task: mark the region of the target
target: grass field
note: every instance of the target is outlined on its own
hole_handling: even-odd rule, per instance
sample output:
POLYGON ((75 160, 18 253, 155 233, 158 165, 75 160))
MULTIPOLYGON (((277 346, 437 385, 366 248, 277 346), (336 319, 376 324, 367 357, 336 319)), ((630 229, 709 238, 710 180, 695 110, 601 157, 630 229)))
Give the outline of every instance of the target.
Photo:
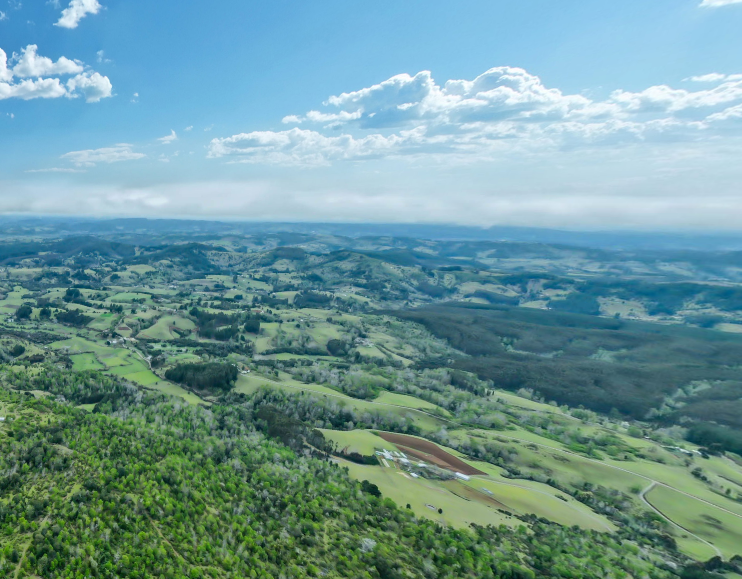
POLYGON ((196 325, 191 321, 178 316, 166 315, 159 319, 154 325, 138 334, 139 337, 155 340, 167 341, 179 338, 179 336, 174 330, 175 328, 186 331, 193 331, 196 325))
POLYGON ((341 465, 348 468, 350 475, 359 480, 368 480, 377 485, 385 497, 390 498, 402 508, 409 504, 415 515, 437 521, 442 524, 460 528, 468 527, 472 523, 483 525, 493 525, 506 524, 512 526, 520 525, 520 521, 497 511, 494 507, 488 508, 479 503, 458 496, 438 482, 424 479, 414 479, 393 467, 389 468, 378 466, 362 466, 342 460, 341 465), (440 507, 442 514, 436 512, 440 507))
POLYGON ((451 416, 449 412, 431 403, 411 396, 385 391, 373 401, 379 403, 400 406, 428 411, 433 411, 442 412, 443 415, 448 417, 451 416))
POLYGON ((532 481, 506 480, 499 478, 495 480, 489 477, 475 477, 463 484, 478 491, 484 489, 487 494, 505 505, 506 509, 518 514, 532 514, 549 519, 566 526, 575 524, 585 528, 601 531, 612 531, 616 528, 604 517, 593 512, 586 506, 571 497, 553 489, 547 485, 543 485, 532 481), (527 485, 521 483, 532 483, 527 485))
POLYGON ((73 363, 73 370, 77 371, 92 370, 99 370, 104 368, 105 366, 99 362, 95 355, 91 353, 87 353, 85 354, 77 354, 70 357, 73 363))
POLYGON ((646 497, 653 506, 682 527, 711 543, 721 550, 726 559, 736 555, 742 555, 742 520, 721 510, 710 507, 666 487, 658 486, 651 490, 646 497))
MULTIPOLYGON (((360 480, 366 479, 378 485, 383 494, 404 507, 408 502, 416 514, 461 527, 473 522, 479 524, 520 524, 517 520, 509 517, 496 509, 501 509, 516 514, 532 514, 550 519, 566 526, 578 525, 583 528, 606 532, 615 531, 614 525, 582 504, 545 485, 529 481, 513 481, 487 476, 477 476, 466 482, 457 481, 439 482, 422 478, 414 479, 391 464, 389 468, 381 466, 362 466, 343 461, 343 466, 348 466, 351 475, 360 480), (442 517, 425 505, 431 505, 444 511, 442 517)), ((363 454, 370 454, 379 439, 369 432, 360 431, 342 432, 322 430, 326 437, 363 454)), ((387 448, 394 449, 394 445, 384 442, 387 448)))
POLYGON ((156 390, 168 395, 180 397, 188 403, 193 405, 202 404, 208 405, 209 403, 203 400, 194 394, 184 389, 179 385, 157 379, 158 381, 146 385, 147 389, 156 390))
POLYGON ((389 448, 390 444, 386 442, 377 435, 370 431, 366 430, 341 431, 325 429, 320 429, 326 439, 336 442, 338 449, 342 450, 347 447, 347 452, 357 452, 363 455, 368 456, 373 454, 377 448, 389 448))

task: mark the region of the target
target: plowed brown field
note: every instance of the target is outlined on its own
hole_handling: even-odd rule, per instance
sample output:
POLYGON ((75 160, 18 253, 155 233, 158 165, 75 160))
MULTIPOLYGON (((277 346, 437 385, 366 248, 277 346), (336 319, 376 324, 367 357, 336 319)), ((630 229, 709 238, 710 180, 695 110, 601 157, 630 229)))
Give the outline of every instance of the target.
POLYGON ((401 452, 409 453, 416 458, 430 462, 444 468, 467 475, 482 475, 487 474, 466 463, 457 457, 445 451, 432 442, 407 435, 379 432, 379 436, 383 439, 400 447, 404 447, 401 452))

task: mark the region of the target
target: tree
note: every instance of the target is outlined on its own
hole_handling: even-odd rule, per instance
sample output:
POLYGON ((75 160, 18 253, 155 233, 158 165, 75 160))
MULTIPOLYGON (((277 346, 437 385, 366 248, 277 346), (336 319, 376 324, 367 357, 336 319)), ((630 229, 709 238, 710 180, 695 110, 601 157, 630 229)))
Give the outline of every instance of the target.
POLYGON ((22 320, 29 319, 33 311, 31 306, 24 304, 17 309, 15 315, 18 320, 22 320))
POLYGON ((361 484, 361 490, 365 493, 371 495, 375 497, 381 497, 381 492, 378 487, 378 486, 372 483, 367 480, 363 480, 361 484))
POLYGON ((226 391, 230 389, 236 380, 238 375, 238 371, 235 365, 228 363, 216 363, 192 364, 180 364, 167 370, 165 374, 166 379, 185 384, 197 390, 217 390, 226 391))
POLYGON ((250 333, 258 334, 260 331, 260 320, 256 319, 249 319, 245 321, 244 327, 244 331, 250 333))

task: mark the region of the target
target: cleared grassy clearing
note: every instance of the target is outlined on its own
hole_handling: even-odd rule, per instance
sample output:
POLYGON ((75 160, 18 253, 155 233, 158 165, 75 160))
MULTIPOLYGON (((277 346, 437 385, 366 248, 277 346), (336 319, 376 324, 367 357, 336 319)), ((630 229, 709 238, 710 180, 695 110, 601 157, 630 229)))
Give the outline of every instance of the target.
POLYGON ((77 354, 70 357, 73 363, 73 370, 77 371, 94 370, 99 370, 104 368, 104 365, 99 362, 94 354, 90 353, 86 354, 77 354))
POLYGON ((144 370, 123 375, 123 377, 134 382, 143 386, 150 386, 160 381, 159 377, 149 370, 144 370))
POLYGON ((414 479, 392 467, 362 466, 342 460, 342 466, 347 467, 350 475, 359 480, 368 480, 378 486, 384 496, 390 498, 403 509, 408 503, 417 517, 424 517, 456 528, 464 528, 473 523, 481 525, 494 525, 505 524, 513 527, 522 523, 518 520, 514 519, 480 503, 459 497, 437 482, 420 478, 414 479), (440 507, 442 514, 436 512, 440 507))
POLYGON ((339 451, 347 448, 346 452, 356 452, 366 456, 374 454, 376 449, 393 446, 388 443, 371 431, 364 430, 341 431, 325 429, 320 429, 326 439, 334 441, 337 445, 339 451))
POLYGON ((563 413, 559 407, 527 399, 516 395, 510 392, 500 390, 496 390, 491 399, 495 400, 502 399, 506 404, 523 408, 528 410, 563 415, 563 413))
POLYGON ((110 368, 113 367, 121 366, 129 364, 129 360, 122 358, 120 354, 108 357, 99 357, 100 360, 105 366, 110 368))
POLYGON ((364 346, 360 346, 356 348, 360 354, 366 357, 372 358, 385 359, 386 357, 384 353, 380 349, 375 346, 368 347, 364 346))
POLYGON ((110 327, 116 316, 111 313, 105 313, 100 315, 95 319, 88 324, 89 328, 100 330, 106 330, 110 327))
POLYGON ((157 340, 167 341, 179 338, 178 334, 173 329, 178 329, 184 331, 193 331, 196 325, 190 320, 185 319, 178 316, 168 315, 159 319, 154 325, 138 334, 139 337, 157 340))
MULTIPOLYGON (((708 485, 691 474, 692 469, 698 467, 705 469, 705 461, 701 462, 697 460, 689 467, 657 464, 645 461, 627 462, 620 462, 605 460, 607 464, 615 465, 635 473, 641 474, 649 478, 663 483, 677 490, 688 493, 703 500, 733 512, 742 517, 742 504, 722 496, 711 490, 708 485)), ((742 518, 739 518, 737 523, 742 529, 742 518)))
POLYGON ((385 391, 375 399, 375 402, 400 406, 428 411, 433 411, 442 412, 444 416, 450 416, 449 412, 432 403, 411 396, 385 391))
POLYGON ((435 431, 448 424, 445 421, 421 412, 416 409, 389 405, 353 398, 324 386, 316 384, 307 384, 291 379, 289 375, 282 373, 280 377, 281 381, 277 382, 253 375, 246 380, 244 375, 239 375, 236 388, 240 392, 249 393, 264 385, 271 388, 279 388, 290 392, 305 391, 336 398, 341 406, 349 406, 358 412, 388 412, 404 418, 408 418, 424 431, 435 431), (261 380, 261 384, 256 384, 254 380, 261 380))
POLYGON ((721 550, 726 559, 742 553, 742 525, 739 519, 729 514, 691 499, 669 488, 658 486, 651 490, 646 496, 647 500, 656 508, 677 524, 711 543, 721 550))
POLYGON ((256 374, 252 373, 251 374, 238 376, 237 383, 235 389, 239 388, 246 393, 257 390, 262 385, 274 388, 280 388, 294 393, 299 390, 308 391, 313 393, 331 396, 350 401, 356 400, 349 397, 342 393, 322 385, 302 383, 291 378, 289 374, 280 373, 280 381, 274 381, 256 374))
POLYGON ((76 336, 50 344, 51 347, 56 350, 67 350, 70 354, 75 353, 85 353, 90 352, 99 355, 114 354, 119 351, 125 351, 127 350, 110 348, 92 341, 76 336))
POLYGON ((208 405, 209 403, 203 400, 194 394, 184 389, 179 385, 157 379, 159 380, 146 386, 149 390, 156 390, 165 394, 182 398, 190 405, 204 404, 208 405))
POLYGON ((542 488, 528 488, 520 483, 532 481, 506 480, 492 480, 482 477, 476 477, 464 483, 468 487, 483 492, 504 504, 510 510, 518 514, 533 514, 537 516, 544 517, 566 526, 577 525, 583 528, 606 532, 614 531, 615 527, 604 517, 595 513, 585 505, 545 485, 538 485, 542 488))

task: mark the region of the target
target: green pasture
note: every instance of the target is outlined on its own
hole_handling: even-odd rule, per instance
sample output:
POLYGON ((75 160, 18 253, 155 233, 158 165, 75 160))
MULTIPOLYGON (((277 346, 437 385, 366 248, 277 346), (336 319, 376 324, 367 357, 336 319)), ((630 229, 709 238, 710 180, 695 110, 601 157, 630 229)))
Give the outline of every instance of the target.
POLYGON ((681 527, 709 542, 721 550, 725 558, 742 554, 742 519, 721 510, 692 499, 682 494, 663 486, 657 486, 646 495, 647 500, 656 508, 681 527))
POLYGON ((434 404, 411 396, 385 391, 384 390, 374 401, 381 404, 386 404, 422 410, 427 412, 433 411, 442 412, 445 417, 450 417, 450 413, 447 411, 434 404))
POLYGON ((189 404, 193 405, 202 404, 208 404, 196 395, 173 383, 161 380, 158 377, 157 380, 145 385, 145 387, 151 390, 156 390, 165 394, 182 398, 189 404))
POLYGON ((531 514, 548 519, 566 526, 577 525, 583 528, 606 532, 611 532, 615 530, 615 526, 604 517, 595 513, 585 505, 577 501, 570 496, 555 490, 544 484, 534 483, 540 487, 535 489, 532 481, 508 480, 501 478, 497 480, 478 476, 464 483, 475 490, 483 492, 505 505, 506 509, 518 514, 531 514), (533 484, 527 486, 522 482, 528 482, 533 484))
POLYGON ((107 300, 112 303, 124 304, 131 303, 135 300, 144 299, 146 304, 151 302, 151 298, 149 294, 133 292, 121 292, 113 295, 107 300))
POLYGON ((464 529, 473 523, 485 526, 489 524, 496 526, 502 524, 513 526, 521 525, 520 521, 501 513, 494 508, 486 507, 479 503, 457 496, 438 482, 420 478, 414 479, 407 474, 392 467, 358 465, 347 461, 341 461, 341 466, 347 467, 351 476, 359 480, 368 480, 378 486, 384 497, 391 499, 403 509, 408 503, 416 516, 427 518, 445 525, 464 529), (440 507, 442 514, 436 512, 440 507), (432 505, 432 509, 425 505, 432 505))
POLYGON ((179 338, 178 334, 174 330, 175 328, 187 331, 193 331, 196 325, 190 320, 177 316, 171 315, 167 315, 162 317, 152 326, 140 332, 137 336, 149 339, 167 341, 179 338))
POLYGON ((70 357, 73 363, 73 370, 77 371, 94 370, 100 370, 104 368, 104 365, 100 363, 94 354, 90 353, 86 353, 84 354, 77 354, 70 357))
POLYGON ((394 448, 394 445, 385 441, 377 435, 370 431, 366 430, 341 431, 325 429, 320 429, 326 439, 333 441, 337 444, 338 451, 348 447, 347 452, 355 452, 366 456, 373 455, 377 448, 394 448))

